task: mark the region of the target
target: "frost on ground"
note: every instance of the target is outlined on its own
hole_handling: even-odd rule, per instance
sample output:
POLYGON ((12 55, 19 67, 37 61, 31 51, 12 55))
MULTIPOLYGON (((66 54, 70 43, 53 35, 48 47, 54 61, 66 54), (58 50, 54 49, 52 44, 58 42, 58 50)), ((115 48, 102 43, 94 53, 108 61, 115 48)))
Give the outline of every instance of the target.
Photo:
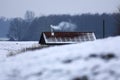
POLYGON ((60 46, 56 46, 39 50, 26 52, 23 54, 19 54, 15 56, 6 58, 5 60, 0 62, 0 79, 3 80, 120 80, 120 46, 120 37, 115 37, 111 38, 107 38, 107 39, 93 41, 81 43, 79 44, 75 44, 60 46))
POLYGON ((0 60, 4 58, 2 57, 6 58, 7 55, 15 54, 22 51, 22 50, 27 48, 32 47, 38 46, 38 42, 28 41, 30 42, 14 42, 10 41, 12 42, 8 41, 1 41, 0 44, 0 60))

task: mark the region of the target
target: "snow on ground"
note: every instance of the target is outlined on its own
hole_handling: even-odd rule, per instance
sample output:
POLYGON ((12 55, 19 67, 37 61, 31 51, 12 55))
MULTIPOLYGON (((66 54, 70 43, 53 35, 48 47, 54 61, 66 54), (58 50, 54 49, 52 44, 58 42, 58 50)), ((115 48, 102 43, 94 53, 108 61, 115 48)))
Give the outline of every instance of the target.
POLYGON ((120 46, 120 37, 113 37, 101 40, 91 41, 78 44, 74 44, 61 46, 56 46, 39 50, 26 52, 22 54, 19 54, 15 56, 9 57, 4 60, 0 62, 0 80, 120 80, 120 46))
POLYGON ((34 46, 35 45, 39 43, 34 41, 28 41, 24 42, 20 41, 22 42, 17 42, 13 41, 15 42, 9 41, 1 41, 0 44, 0 60, 4 58, 2 57, 6 58, 6 55, 10 54, 11 52, 14 53, 18 52, 22 49, 34 46))

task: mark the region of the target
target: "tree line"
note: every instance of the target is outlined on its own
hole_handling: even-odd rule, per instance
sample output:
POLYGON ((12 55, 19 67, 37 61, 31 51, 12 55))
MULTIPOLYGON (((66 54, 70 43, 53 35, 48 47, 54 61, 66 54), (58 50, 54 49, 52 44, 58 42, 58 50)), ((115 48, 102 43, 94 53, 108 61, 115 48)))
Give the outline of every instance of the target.
MULTIPOLYGON (((105 22, 105 37, 118 35, 120 31, 120 26, 119 28, 120 21, 119 23, 120 18, 120 14, 119 13, 111 14, 91 14, 87 13, 89 14, 75 15, 74 16, 68 15, 53 15, 45 16, 35 17, 35 16, 34 12, 28 11, 27 11, 25 15, 25 17, 24 19, 20 18, 15 18, 11 20, 10 21, 9 31, 8 32, 7 37, 11 39, 10 40, 22 41, 25 40, 23 41, 33 40, 31 41, 35 40, 39 40, 40 36, 42 32, 47 32, 51 30, 50 27, 50 25, 54 25, 56 26, 63 22, 71 23, 77 26, 77 29, 76 27, 75 32, 95 32, 96 37, 98 38, 102 38, 103 36, 103 19, 105 22)), ((62 24, 64 28, 65 27, 64 24, 62 24)))

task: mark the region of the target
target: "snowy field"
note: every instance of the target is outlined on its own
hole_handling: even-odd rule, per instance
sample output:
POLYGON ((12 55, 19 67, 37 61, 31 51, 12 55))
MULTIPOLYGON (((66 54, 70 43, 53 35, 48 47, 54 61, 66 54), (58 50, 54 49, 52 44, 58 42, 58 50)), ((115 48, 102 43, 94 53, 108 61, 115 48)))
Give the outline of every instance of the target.
POLYGON ((0 41, 0 60, 3 59, 3 57, 6 58, 7 55, 9 55, 10 53, 17 53, 17 52, 20 52, 22 49, 25 49, 30 47, 37 46, 38 45, 38 42, 32 41, 29 42, 28 40, 27 42, 12 42, 12 41, 10 42, 10 41, 0 41), (2 58, 1 58, 2 57, 2 58))
POLYGON ((0 80, 120 80, 120 38, 119 36, 117 37, 113 37, 99 40, 86 42, 78 44, 74 44, 61 46, 56 46, 38 50, 32 51, 30 51, 13 56, 7 57, 3 57, 10 53, 8 52, 15 51, 20 50, 20 49, 32 46, 38 44, 37 42, 0 42, 0 67, 0 80))

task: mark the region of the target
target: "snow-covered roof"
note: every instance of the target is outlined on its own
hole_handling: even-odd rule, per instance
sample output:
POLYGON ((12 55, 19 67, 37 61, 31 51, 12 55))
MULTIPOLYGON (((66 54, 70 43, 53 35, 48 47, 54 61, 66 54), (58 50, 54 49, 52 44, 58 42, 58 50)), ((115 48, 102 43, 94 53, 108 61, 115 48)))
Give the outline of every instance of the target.
POLYGON ((9 39, 10 38, 3 37, 1 39, 0 37, 0 41, 8 41, 9 39))
POLYGON ((96 39, 96 38, 93 32, 43 32, 40 39, 39 43, 42 44, 61 44, 74 43, 78 43, 88 41, 92 41, 96 39))

